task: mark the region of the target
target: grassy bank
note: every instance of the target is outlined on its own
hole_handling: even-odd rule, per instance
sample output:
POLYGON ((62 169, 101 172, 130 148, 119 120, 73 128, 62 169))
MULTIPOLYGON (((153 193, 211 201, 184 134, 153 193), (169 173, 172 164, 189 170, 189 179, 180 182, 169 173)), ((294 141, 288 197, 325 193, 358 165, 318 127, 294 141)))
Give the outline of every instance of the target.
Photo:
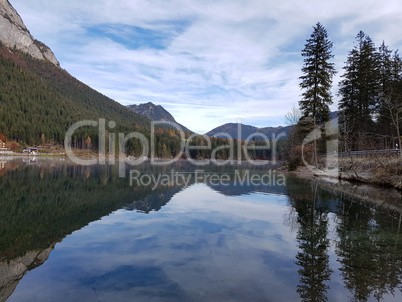
POLYGON ((340 171, 339 176, 342 179, 353 180, 380 185, 390 186, 402 190, 402 160, 399 158, 374 157, 372 158, 350 158, 340 159, 339 162, 340 171))
POLYGON ((300 167, 294 172, 303 177, 312 177, 316 176, 323 177, 333 177, 345 180, 363 182, 382 186, 393 187, 402 190, 402 160, 399 158, 393 157, 381 157, 363 158, 350 157, 346 158, 329 158, 327 163, 325 159, 321 159, 319 163, 319 169, 313 169, 311 170, 306 167, 300 167), (338 161, 339 171, 334 176, 333 170, 326 171, 325 166, 336 167, 336 161, 338 161))

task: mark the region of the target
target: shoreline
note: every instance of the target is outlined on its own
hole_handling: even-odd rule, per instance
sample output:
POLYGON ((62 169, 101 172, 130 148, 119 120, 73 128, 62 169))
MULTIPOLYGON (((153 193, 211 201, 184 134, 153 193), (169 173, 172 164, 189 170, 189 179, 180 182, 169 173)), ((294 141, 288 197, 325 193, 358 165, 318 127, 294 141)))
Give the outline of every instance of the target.
POLYGON ((317 169, 317 172, 313 172, 306 167, 298 167, 297 171, 284 171, 287 173, 291 173, 299 177, 304 178, 310 178, 329 179, 343 181, 347 181, 351 183, 362 184, 368 184, 373 186, 377 186, 381 188, 393 188, 402 191, 402 177, 396 175, 393 176, 377 177, 373 174, 367 171, 364 175, 362 174, 357 177, 350 172, 341 172, 336 176, 326 173, 317 169))
POLYGON ((402 202, 396 202, 398 201, 402 201, 402 191, 396 187, 388 185, 380 185, 376 183, 347 178, 334 177, 330 175, 314 173, 304 166, 299 168, 295 171, 282 171, 283 173, 293 175, 302 179, 317 180, 324 189, 331 192, 335 192, 343 196, 357 200, 360 202, 368 202, 386 209, 397 211, 402 214, 402 202))
MULTIPOLYGON (((369 184, 382 187, 394 188, 401 191, 402 189, 402 160, 398 158, 376 158, 365 158, 339 159, 338 161, 329 163, 340 170, 321 170, 316 168, 310 169, 305 166, 299 166, 296 171, 289 171, 289 173, 293 173, 301 177, 318 177, 322 178, 342 180, 356 183, 369 184)), ((324 166, 326 164, 323 160, 320 165, 324 166)))
MULTIPOLYGON (((393 188, 402 191, 402 176, 396 174, 386 173, 389 171, 384 171, 384 165, 380 166, 376 163, 366 161, 362 163, 354 164, 357 167, 352 167, 349 161, 341 161, 339 164, 340 170, 336 175, 328 173, 322 170, 316 169, 315 171, 311 170, 305 166, 300 166, 294 171, 288 171, 282 167, 280 167, 282 163, 279 160, 278 162, 265 165, 266 169, 273 169, 286 174, 292 174, 302 178, 317 178, 332 182, 335 180, 340 181, 346 181, 355 184, 367 184, 381 188, 393 188), (382 171, 382 175, 378 174, 382 171)), ((34 155, 25 153, 9 153, 1 154, 0 152, 0 158, 8 159, 17 158, 64 158, 69 157, 64 153, 42 153, 34 155)), ((89 151, 78 150, 77 156, 81 158, 99 158, 99 155, 89 151)), ((397 168, 402 165, 402 161, 398 160, 389 164, 397 168)), ((154 160, 169 160, 172 158, 156 158, 154 160)), ((238 164, 237 159, 229 164, 231 165, 238 164)), ((242 160, 240 164, 246 164, 249 162, 242 160)), ((213 163, 211 159, 209 163, 213 163)))

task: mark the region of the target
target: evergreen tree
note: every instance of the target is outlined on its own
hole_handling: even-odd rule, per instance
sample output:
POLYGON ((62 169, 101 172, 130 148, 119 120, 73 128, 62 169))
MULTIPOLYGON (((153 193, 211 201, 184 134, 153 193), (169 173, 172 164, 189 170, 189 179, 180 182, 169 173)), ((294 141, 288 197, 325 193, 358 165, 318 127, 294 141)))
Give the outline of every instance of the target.
POLYGON ((330 90, 332 85, 332 79, 336 72, 333 64, 328 61, 335 56, 332 55, 332 50, 333 43, 329 41, 326 29, 319 23, 317 23, 312 34, 305 45, 305 47, 302 51, 302 55, 304 58, 304 64, 302 71, 304 75, 300 77, 301 81, 300 88, 305 90, 302 95, 303 99, 299 102, 300 108, 304 116, 311 116, 315 119, 317 123, 322 123, 329 120, 329 105, 332 104, 332 98, 330 90))
POLYGON ((395 143, 400 144, 400 134, 401 130, 399 125, 402 124, 401 117, 402 113, 398 112, 402 106, 401 99, 402 63, 397 50, 392 56, 392 50, 389 50, 385 43, 383 42, 379 49, 380 78, 381 76, 378 110, 377 131, 381 139, 379 143, 382 149, 393 148, 395 143))
MULTIPOLYGON (((344 66, 345 73, 342 75, 343 79, 340 83, 339 94, 341 97, 339 107, 345 120, 350 120, 350 117, 353 117, 354 128, 354 145, 350 148, 358 149, 366 146, 361 145, 362 139, 368 133, 374 131, 373 126, 373 120, 378 110, 379 97, 379 92, 381 84, 380 69, 380 57, 371 38, 361 30, 356 37, 356 46, 349 52, 345 67, 344 66)), ((387 49, 383 48, 384 68, 386 68, 387 49)))
POLYGON ((386 46, 384 40, 379 48, 378 58, 379 60, 378 65, 379 63, 380 88, 383 92, 384 91, 388 90, 393 80, 393 65, 392 56, 391 58, 392 51, 388 49, 388 46, 386 46))
MULTIPOLYGON (((303 74, 300 78, 301 82, 299 86, 305 91, 302 94, 302 99, 299 103, 300 109, 304 117, 313 117, 314 127, 318 124, 321 124, 329 120, 329 105, 332 104, 332 98, 330 90, 332 85, 332 79, 336 72, 333 63, 328 62, 333 58, 332 51, 333 43, 329 40, 326 29, 319 23, 317 23, 312 34, 305 45, 305 48, 301 51, 304 58, 304 65, 302 69, 303 74)), ((314 141, 314 158, 315 164, 317 167, 317 148, 316 141, 314 141)))

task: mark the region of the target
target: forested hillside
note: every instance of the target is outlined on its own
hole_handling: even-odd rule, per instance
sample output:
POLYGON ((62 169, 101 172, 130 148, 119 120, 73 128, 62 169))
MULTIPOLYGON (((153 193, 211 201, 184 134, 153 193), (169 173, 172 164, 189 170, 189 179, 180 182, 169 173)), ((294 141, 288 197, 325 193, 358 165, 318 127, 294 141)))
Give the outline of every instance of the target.
POLYGON ((64 140, 64 135, 69 126, 75 122, 86 119, 95 120, 103 118, 117 122, 116 131, 126 131, 137 129, 144 129, 150 127, 150 121, 87 86, 71 76, 65 71, 48 62, 34 59, 28 55, 17 52, 12 53, 6 48, 0 45, 0 129, 8 139, 29 144, 37 144, 44 141, 61 145, 64 140))

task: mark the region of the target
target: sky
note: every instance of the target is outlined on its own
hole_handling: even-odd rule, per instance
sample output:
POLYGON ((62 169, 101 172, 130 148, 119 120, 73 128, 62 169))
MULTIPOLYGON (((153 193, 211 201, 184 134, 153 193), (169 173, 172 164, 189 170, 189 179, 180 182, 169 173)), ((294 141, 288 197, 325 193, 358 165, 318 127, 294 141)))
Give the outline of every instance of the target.
POLYGON ((173 115, 178 122, 199 133, 204 133, 226 123, 235 123, 240 117, 244 124, 262 127, 285 125, 284 117, 301 98, 299 85, 303 60, 301 52, 316 23, 320 22, 328 30, 329 39, 334 43, 333 50, 335 67, 338 73, 334 78, 332 111, 337 109, 337 87, 348 52, 353 48, 356 35, 361 30, 368 34, 378 47, 383 41, 393 50, 402 48, 402 5, 399 0, 341 0, 337 1, 315 0, 309 1, 287 0, 280 1, 262 0, 130 0, 77 0, 61 1, 39 0, 9 0, 20 15, 33 36, 47 45, 53 50, 62 67, 79 80, 124 105, 152 102, 161 105, 173 115))

